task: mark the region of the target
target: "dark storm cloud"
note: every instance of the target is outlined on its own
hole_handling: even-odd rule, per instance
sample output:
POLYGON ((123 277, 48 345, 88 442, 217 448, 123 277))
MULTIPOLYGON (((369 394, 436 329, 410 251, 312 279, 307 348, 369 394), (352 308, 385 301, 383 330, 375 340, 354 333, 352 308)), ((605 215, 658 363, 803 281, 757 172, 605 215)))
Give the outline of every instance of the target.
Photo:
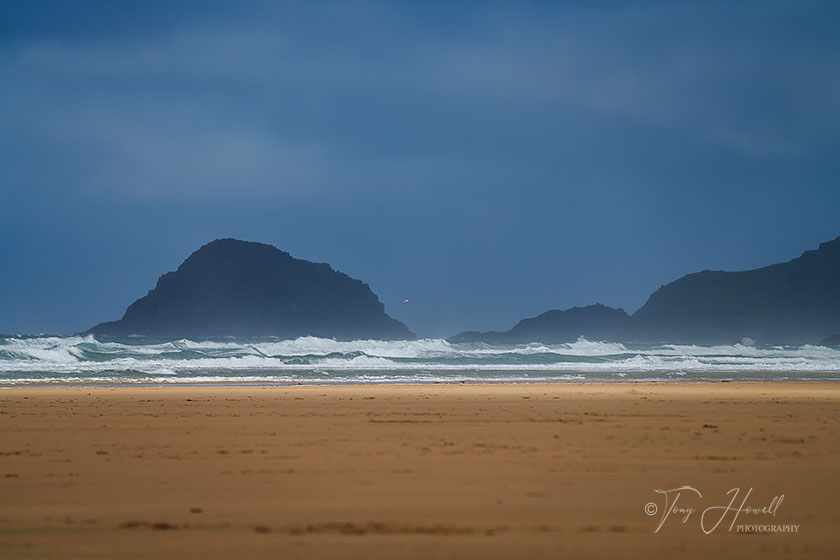
MULTIPOLYGON (((322 16, 323 24, 341 33, 317 39, 279 17, 270 23, 258 20, 231 28, 218 24, 179 28, 163 34, 98 41, 38 39, 20 42, 4 50, 6 119, 40 135, 39 141, 65 150, 80 145, 98 155, 86 170, 85 182, 100 189, 166 196, 273 190, 327 189, 340 180, 376 188, 376 178, 388 179, 388 167, 404 168, 409 177, 430 166, 460 165, 446 156, 449 146, 425 121, 454 117, 493 122, 527 106, 537 113, 498 126, 510 126, 513 138, 537 120, 559 125, 591 115, 647 127, 684 129, 704 141, 755 156, 801 156, 835 135, 840 94, 840 59, 822 45, 826 37, 792 49, 766 32, 787 15, 782 9, 758 22, 747 9, 723 22, 689 9, 675 17, 660 8, 637 11, 624 8, 615 13, 558 13, 536 21, 527 13, 490 11, 463 33, 426 34, 390 8, 358 12, 346 27, 335 13, 322 16), (401 154, 382 154, 375 139, 386 136, 405 149, 401 154), (429 143, 412 146, 415 129, 429 143), (361 127, 368 128, 371 139, 358 139, 361 127), (393 104, 381 111, 377 103, 393 104)), ((468 154, 468 159, 508 157, 502 143, 468 154)), ((466 137, 464 143, 481 144, 481 139, 466 137)))

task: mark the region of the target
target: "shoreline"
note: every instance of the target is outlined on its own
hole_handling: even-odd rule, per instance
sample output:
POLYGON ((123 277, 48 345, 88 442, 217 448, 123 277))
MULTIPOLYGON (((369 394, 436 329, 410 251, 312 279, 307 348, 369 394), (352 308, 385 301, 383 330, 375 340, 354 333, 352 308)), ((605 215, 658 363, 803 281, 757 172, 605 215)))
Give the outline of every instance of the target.
POLYGON ((611 556, 630 558, 700 558, 715 555, 833 558, 840 542, 836 532, 840 491, 835 479, 840 466, 840 385, 833 383, 744 382, 680 383, 497 383, 210 386, 19 386, 0 390, 0 549, 15 558, 113 557, 254 558, 436 558, 538 558, 611 556), (732 488, 751 491, 748 505, 760 509, 785 496, 774 515, 740 514, 750 533, 728 529, 731 518, 709 535, 700 528, 700 510, 725 505, 732 488), (685 524, 674 515, 656 532, 661 516, 647 514, 648 508, 665 509, 657 490, 686 486, 697 488, 704 498, 681 496, 682 505, 699 509, 685 524), (767 528, 797 526, 796 532, 767 528))
MULTIPOLYGON (((695 379, 626 379, 622 378, 609 380, 600 379, 565 379, 549 380, 543 379, 531 380, 493 380, 483 379, 479 380, 415 381, 410 380, 392 381, 342 381, 326 382, 322 380, 310 382, 223 382, 157 382, 69 383, 60 382, 50 383, 40 383, 0 384, 0 390, 23 388, 45 389, 54 388, 140 388, 215 387, 219 388, 232 387, 296 387, 389 386, 486 385, 615 385, 639 384, 643 385, 700 384, 720 384, 724 383, 745 384, 824 384, 829 385, 840 384, 840 378, 815 378, 811 379, 791 378, 772 379, 762 378, 753 379, 732 377, 733 378, 707 379, 703 378, 695 379)), ((820 372, 831 376, 835 372, 820 372)), ((716 372, 722 374, 727 372, 716 372)))

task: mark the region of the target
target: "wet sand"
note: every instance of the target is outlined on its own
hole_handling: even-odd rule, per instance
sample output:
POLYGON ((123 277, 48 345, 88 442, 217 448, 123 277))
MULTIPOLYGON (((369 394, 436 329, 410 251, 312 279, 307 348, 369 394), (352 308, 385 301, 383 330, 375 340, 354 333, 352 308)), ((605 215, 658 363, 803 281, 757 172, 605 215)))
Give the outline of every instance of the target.
POLYGON ((381 385, 377 386, 0 388, 0 558, 556 558, 561 557, 704 558, 716 555, 749 558, 836 558, 840 550, 840 385, 777 383, 381 385), (746 506, 775 512, 740 512, 737 525, 798 526, 798 533, 741 533, 729 528, 735 511, 709 510, 701 527, 703 509, 729 505, 733 488, 741 488, 734 509, 752 487, 746 506), (686 485, 702 493, 684 490, 677 506, 696 511, 673 513, 655 533, 665 510, 663 496, 654 492, 686 485), (707 530, 725 513, 722 523, 707 535, 707 530))

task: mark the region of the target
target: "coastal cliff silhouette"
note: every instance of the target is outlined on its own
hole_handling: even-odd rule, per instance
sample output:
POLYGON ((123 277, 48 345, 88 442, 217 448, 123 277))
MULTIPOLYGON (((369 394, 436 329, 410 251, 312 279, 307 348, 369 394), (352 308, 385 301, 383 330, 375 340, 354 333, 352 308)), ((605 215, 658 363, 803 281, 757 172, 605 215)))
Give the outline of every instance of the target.
POLYGON ((689 274, 656 290, 642 307, 630 316, 622 310, 597 305, 560 311, 552 310, 533 318, 522 320, 510 330, 502 332, 464 332, 449 338, 453 342, 521 343, 526 342, 560 343, 573 341, 581 336, 595 340, 631 342, 656 342, 706 344, 731 344, 747 339, 760 344, 814 344, 823 341, 840 343, 840 339, 827 337, 840 332, 840 236, 790 261, 743 272, 705 271, 689 274))
POLYGON ((96 335, 118 336, 141 335, 165 338, 252 337, 296 338, 302 335, 341 339, 410 339, 415 337, 404 324, 388 316, 383 305, 367 284, 334 270, 328 265, 298 259, 270 245, 233 239, 218 239, 205 245, 193 253, 174 271, 161 276, 155 288, 129 306, 120 320, 98 324, 86 332, 96 335))
MULTIPOLYGON (((415 335, 402 323, 386 315, 383 304, 366 284, 334 270, 328 265, 298 259, 270 245, 220 238, 198 249, 175 270, 160 277, 155 288, 129 306, 120 320, 97 324, 86 333, 119 337, 138 335, 166 338, 253 337, 293 338, 308 336, 342 339, 411 339, 415 335)), ((731 344, 747 340, 762 344, 837 344, 840 331, 840 236, 789 261, 743 272, 705 271, 690 274, 657 289, 634 315, 600 304, 546 312, 536 317, 524 319, 508 331, 464 332, 451 337, 449 342, 523 343, 532 342, 555 343, 572 342, 583 336, 589 340, 702 344, 731 344)))

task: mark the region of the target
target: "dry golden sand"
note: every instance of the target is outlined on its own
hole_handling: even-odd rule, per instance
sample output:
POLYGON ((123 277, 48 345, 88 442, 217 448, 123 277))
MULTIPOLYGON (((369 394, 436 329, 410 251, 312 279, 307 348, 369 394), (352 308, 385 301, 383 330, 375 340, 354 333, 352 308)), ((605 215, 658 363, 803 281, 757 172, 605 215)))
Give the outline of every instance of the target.
POLYGON ((370 386, 21 388, 0 389, 0 558, 241 558, 557 558, 561 557, 680 558, 728 557, 763 558, 840 557, 840 483, 840 385, 822 384, 543 384, 370 386), (702 499, 686 495, 682 504, 699 508, 729 504, 728 490, 754 488, 747 504, 765 507, 775 495, 785 494, 775 516, 741 514, 738 523, 800 525, 797 534, 741 534, 728 530, 731 514, 711 535, 702 533, 698 510, 684 524, 673 515, 656 534, 663 499, 653 491, 691 485, 703 493, 702 499), (644 514, 649 501, 660 505, 657 515, 644 514))

